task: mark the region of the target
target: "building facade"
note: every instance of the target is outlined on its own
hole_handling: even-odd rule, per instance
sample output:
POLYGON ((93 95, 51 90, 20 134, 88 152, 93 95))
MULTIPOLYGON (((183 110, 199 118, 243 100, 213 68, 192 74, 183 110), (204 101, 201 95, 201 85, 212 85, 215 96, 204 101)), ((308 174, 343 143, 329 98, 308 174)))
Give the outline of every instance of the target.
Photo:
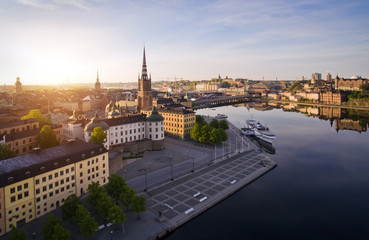
MULTIPOLYGON (((183 139, 190 137, 190 132, 195 124, 196 120, 195 112, 181 108, 169 108, 165 107, 157 110, 159 114, 163 116, 164 120, 164 131, 166 136, 183 139)), ((140 112, 146 114, 150 114, 151 109, 145 109, 140 112)))
POLYGON ((360 78, 356 79, 347 79, 335 77, 335 89, 338 90, 345 90, 356 91, 360 91, 360 87, 361 85, 365 85, 368 86, 369 84, 369 80, 367 79, 360 78))
POLYGON ((340 91, 336 92, 330 91, 326 91, 328 92, 321 92, 320 95, 320 100, 322 103, 329 104, 334 104, 339 105, 343 102, 347 100, 347 97, 341 92, 340 91))
POLYGON ((151 75, 149 78, 147 72, 146 58, 145 53, 145 49, 144 47, 143 57, 143 61, 141 78, 138 79, 138 89, 137 102, 137 106, 138 110, 143 109, 147 107, 151 107, 152 105, 152 100, 151 81, 151 75))
POLYGON ((21 84, 20 79, 21 78, 17 77, 15 85, 15 90, 16 94, 22 94, 22 82, 21 84))
POLYGON ((11 230, 11 226, 17 227, 43 215, 53 210, 62 205, 67 197, 72 194, 80 196, 86 192, 88 185, 91 181, 98 182, 102 185, 106 184, 109 173, 108 153, 106 149, 99 145, 78 141, 70 143, 12 158, 0 162, 0 185, 1 203, 0 228, 0 236, 11 230))

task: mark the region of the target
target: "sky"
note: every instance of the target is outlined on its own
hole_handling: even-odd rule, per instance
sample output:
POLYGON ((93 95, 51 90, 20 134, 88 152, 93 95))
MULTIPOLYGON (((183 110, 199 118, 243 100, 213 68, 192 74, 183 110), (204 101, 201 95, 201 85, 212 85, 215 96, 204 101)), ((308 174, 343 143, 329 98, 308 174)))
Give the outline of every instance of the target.
POLYGON ((200 0, 1 0, 0 7, 0 84, 14 84, 18 76, 25 85, 39 84, 84 83, 95 83, 97 71, 101 82, 136 82, 142 66, 142 53, 145 45, 148 72, 152 74, 152 81, 183 79, 188 80, 204 80, 217 77, 246 78, 256 80, 296 80, 304 76, 311 79, 311 73, 318 72, 324 77, 328 71, 334 76, 349 78, 354 75, 369 78, 369 1, 363 0, 200 0))

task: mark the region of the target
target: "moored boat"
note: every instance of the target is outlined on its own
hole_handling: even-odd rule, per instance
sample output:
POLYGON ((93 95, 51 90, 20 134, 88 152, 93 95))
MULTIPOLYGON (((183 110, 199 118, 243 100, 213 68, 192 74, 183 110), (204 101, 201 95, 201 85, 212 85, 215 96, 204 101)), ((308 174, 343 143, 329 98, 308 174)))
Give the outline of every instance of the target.
POLYGON ((269 132, 269 128, 262 125, 261 123, 254 120, 247 120, 246 122, 249 128, 250 128, 254 131, 255 137, 256 137, 261 140, 266 142, 272 144, 274 139, 276 138, 275 134, 270 131, 269 132))
POLYGON ((214 117, 217 119, 226 119, 227 117, 227 115, 223 114, 216 114, 218 115, 214 117))

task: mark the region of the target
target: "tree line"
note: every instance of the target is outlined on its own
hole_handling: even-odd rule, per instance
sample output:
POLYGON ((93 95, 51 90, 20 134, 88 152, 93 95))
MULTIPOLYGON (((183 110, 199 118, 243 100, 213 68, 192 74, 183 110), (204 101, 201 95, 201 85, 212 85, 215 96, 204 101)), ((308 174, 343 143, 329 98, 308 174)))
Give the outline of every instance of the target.
POLYGON ((226 120, 222 120, 218 121, 217 119, 212 119, 212 120, 209 125, 201 115, 196 115, 196 122, 193 128, 190 133, 191 138, 199 142, 203 143, 214 144, 218 144, 222 142, 222 141, 226 141, 228 140, 228 136, 225 130, 229 128, 228 124, 226 120))
MULTIPOLYGON (((133 189, 128 186, 123 178, 117 174, 113 174, 108 178, 109 180, 105 187, 100 186, 98 182, 91 182, 88 187, 88 195, 86 199, 88 205, 87 208, 75 194, 68 196, 61 207, 62 215, 62 219, 73 223, 79 225, 80 233, 91 238, 94 233, 99 229, 99 225, 95 219, 90 213, 88 209, 90 208, 92 212, 101 217, 104 221, 105 227, 108 223, 117 224, 122 224, 122 229, 124 232, 124 223, 126 219, 126 214, 131 211, 136 213, 139 220, 140 216, 139 213, 146 211, 146 199, 142 196, 138 196, 133 189)), ((42 233, 45 240, 71 240, 70 231, 63 227, 61 219, 57 219, 53 214, 49 214, 47 220, 42 228, 42 233)), ((9 240, 27 240, 25 231, 21 231, 16 228, 12 228, 9 235, 9 240)))

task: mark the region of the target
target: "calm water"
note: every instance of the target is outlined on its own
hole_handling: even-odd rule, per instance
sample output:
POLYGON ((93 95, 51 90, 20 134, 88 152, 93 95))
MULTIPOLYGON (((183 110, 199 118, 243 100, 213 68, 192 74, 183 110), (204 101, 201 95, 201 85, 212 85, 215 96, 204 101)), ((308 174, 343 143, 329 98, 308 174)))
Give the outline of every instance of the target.
POLYGON ((239 191, 174 232, 167 239, 171 240, 184 239, 369 239, 369 135, 366 131, 361 133, 349 130, 336 131, 334 120, 332 128, 330 120, 322 120, 317 117, 308 117, 298 112, 285 112, 279 108, 268 111, 260 111, 243 107, 225 106, 215 110, 208 109, 198 110, 198 114, 214 116, 218 113, 223 113, 227 115, 229 120, 237 126, 242 127, 246 119, 254 119, 266 124, 278 136, 273 144, 276 150, 276 155, 270 155, 274 161, 278 163, 278 167, 239 191))

